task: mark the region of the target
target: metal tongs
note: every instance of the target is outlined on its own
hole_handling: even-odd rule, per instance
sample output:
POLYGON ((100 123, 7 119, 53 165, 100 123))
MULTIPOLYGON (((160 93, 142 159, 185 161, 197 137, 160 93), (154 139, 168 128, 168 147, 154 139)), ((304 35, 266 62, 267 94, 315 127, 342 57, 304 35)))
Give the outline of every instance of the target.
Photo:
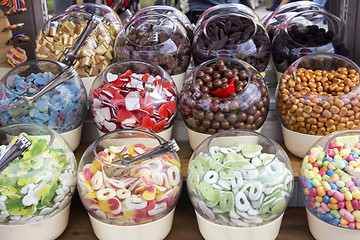
POLYGON ((72 66, 68 66, 66 69, 57 75, 49 82, 45 85, 35 94, 31 96, 25 96, 17 97, 11 100, 10 104, 9 102, 8 112, 13 118, 18 119, 23 116, 30 112, 35 106, 35 102, 38 98, 42 96, 59 85, 65 82, 74 77, 75 77, 76 73, 73 68, 72 66))
POLYGON ((98 18, 93 14, 91 14, 91 18, 87 21, 87 23, 85 27, 80 34, 73 48, 69 50, 70 49, 65 49, 63 53, 59 58, 59 61, 69 66, 73 66, 78 59, 77 53, 80 48, 82 45, 91 34, 96 27, 98 26, 99 22, 98 18))
POLYGON ((168 152, 175 152, 179 150, 180 149, 175 140, 174 139, 167 142, 161 144, 155 148, 149 151, 134 157, 127 153, 125 154, 120 155, 118 159, 113 160, 111 164, 107 164, 103 165, 103 171, 108 178, 110 178, 118 176, 123 176, 127 175, 129 171, 128 172, 126 168, 122 168, 127 166, 135 164, 140 162, 146 160, 150 159, 154 157, 166 154, 168 152))
POLYGON ((0 172, 2 172, 8 165, 11 162, 15 159, 32 144, 30 140, 24 135, 20 135, 14 144, 10 146, 10 147, 6 153, 1 157, 0 162, 0 172))

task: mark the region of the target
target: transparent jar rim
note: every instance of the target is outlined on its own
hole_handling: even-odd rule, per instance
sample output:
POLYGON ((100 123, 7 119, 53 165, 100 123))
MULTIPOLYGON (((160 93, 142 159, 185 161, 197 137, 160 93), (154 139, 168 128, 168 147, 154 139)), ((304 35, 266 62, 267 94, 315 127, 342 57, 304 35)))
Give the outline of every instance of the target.
MULTIPOLYGON (((192 83, 196 88, 197 91, 201 92, 201 91, 197 86, 196 82, 198 73, 204 68, 209 66, 214 63, 215 63, 220 60, 233 62, 241 65, 244 69, 248 75, 247 82, 247 83, 244 89, 240 92, 236 94, 235 98, 237 97, 246 90, 251 82, 251 74, 250 69, 254 71, 256 75, 260 75, 258 71, 256 69, 246 62, 239 59, 231 58, 214 58, 206 61, 201 64, 195 69, 194 68, 194 73, 192 83)), ((221 100, 230 100, 234 98, 235 97, 229 97, 225 98, 221 98, 221 100)), ((211 96, 211 98, 215 98, 215 96, 211 96)))
MULTIPOLYGON (((265 162, 267 163, 259 166, 256 166, 255 169, 260 169, 267 166, 273 162, 277 159, 279 154, 279 150, 274 141, 270 138, 258 132, 250 130, 244 129, 230 129, 220 132, 216 133, 207 138, 206 148, 206 152, 210 157, 209 149, 210 151, 210 144, 214 139, 220 135, 224 134, 233 133, 239 132, 239 133, 243 132, 247 134, 246 136, 251 136, 256 135, 263 138, 267 140, 275 150, 273 159, 269 161, 265 162)), ((227 166, 226 166, 221 163, 218 163, 224 168, 230 169, 233 170, 241 170, 241 167, 240 169, 227 166)), ((281 161, 280 158, 279 161, 281 161)))
MULTIPOLYGON (((31 157, 32 159, 41 155, 46 151, 49 150, 50 146, 52 146, 53 143, 55 139, 55 136, 53 130, 43 125, 36 123, 16 123, 14 124, 8 125, 0 127, 0 132, 4 132, 5 129, 9 129, 15 127, 16 127, 19 129, 23 128, 21 127, 37 128, 46 131, 50 137, 50 139, 51 140, 47 141, 46 147, 39 153, 31 157)), ((36 137, 35 135, 34 137, 36 137)))
MULTIPOLYGON (((139 15, 144 13, 147 14, 146 12, 148 11, 155 10, 163 10, 164 12, 168 11, 169 12, 176 13, 176 15, 173 15, 180 19, 179 20, 183 20, 186 22, 180 21, 180 23, 193 29, 193 27, 191 23, 184 13, 176 8, 170 6, 164 5, 152 5, 154 6, 149 6, 145 7, 134 13, 133 18, 139 15), (181 19, 179 17, 177 16, 181 16, 181 19)), ((164 16, 164 13, 156 13, 159 14, 163 14, 164 16)))
MULTIPOLYGON (((320 56, 322 55, 328 57, 335 57, 350 63, 350 64, 354 66, 354 68, 359 74, 360 76, 360 68, 355 62, 350 59, 338 54, 333 53, 329 53, 323 52, 325 53, 316 52, 318 53, 314 53, 306 55, 300 58, 293 63, 291 64, 289 68, 293 67, 294 69, 292 75, 294 79, 294 81, 299 82, 296 76, 296 69, 297 71, 299 65, 302 61, 307 59, 310 58, 320 56)), ((358 85, 352 90, 348 93, 346 93, 342 95, 333 96, 331 97, 337 98, 342 98, 347 96, 353 92, 354 91, 359 89, 360 87, 360 81, 359 79, 358 85)), ((305 90, 312 95, 318 96, 318 97, 327 99, 326 98, 330 97, 331 96, 322 96, 318 94, 311 92, 307 90, 303 87, 303 90, 305 90)))
MULTIPOLYGON (((143 15, 135 18, 131 18, 129 22, 127 22, 123 28, 123 30, 125 35, 125 39, 133 45, 140 48, 151 48, 151 47, 164 45, 167 41, 171 40, 171 37, 175 34, 176 30, 176 28, 181 26, 181 24, 177 25, 174 20, 167 16, 163 14, 149 14, 147 15, 143 15), (131 39, 128 38, 129 28, 133 26, 134 23, 140 22, 145 18, 150 18, 148 17, 162 18, 166 18, 168 22, 169 21, 171 22, 172 28, 171 34, 169 36, 164 42, 151 45, 140 45, 129 40, 131 39)), ((186 35, 184 29, 182 29, 184 34, 186 35)), ((119 33, 120 36, 121 32, 121 30, 119 33)))
POLYGON ((114 13, 113 9, 106 5, 101 4, 87 3, 80 3, 72 5, 70 7, 65 10, 65 12, 80 12, 73 9, 77 9, 76 7, 80 8, 82 10, 87 13, 89 12, 84 11, 84 8, 88 6, 91 6, 99 10, 103 13, 104 13, 104 16, 108 14, 114 13), (103 11, 106 10, 107 12, 103 11))
MULTIPOLYGON (((210 18, 205 18, 207 14, 212 13, 213 11, 229 9, 235 8, 238 9, 243 8, 249 11, 249 12, 240 12, 240 14, 243 14, 248 15, 252 17, 259 22, 260 22, 260 17, 256 14, 257 13, 247 6, 243 4, 237 3, 225 3, 217 5, 216 5, 209 8, 202 13, 198 19, 195 25, 195 26, 199 26, 195 28, 198 29, 202 24, 204 22, 210 18), (249 15, 250 11, 251 12, 253 13, 253 16, 249 15)), ((229 14, 227 13, 217 13, 220 14, 229 14)), ((237 12, 232 12, 235 13, 237 12)))
MULTIPOLYGON (((98 145, 104 140, 105 140, 113 135, 116 135, 117 133, 126 132, 136 132, 147 135, 151 136, 154 139, 158 141, 159 145, 166 141, 160 136, 151 132, 142 129, 138 129, 134 128, 135 129, 126 128, 124 129, 118 129, 111 132, 107 133, 103 135, 99 138, 92 144, 93 148, 92 151, 96 159, 97 158, 106 161, 103 157, 99 156, 96 150, 98 145)), ((118 166, 124 169, 131 169, 135 167, 138 167, 138 165, 127 165, 108 163, 114 166, 118 166)), ((143 161, 148 161, 149 159, 145 160, 143 161)))
MULTIPOLYGON (((21 95, 21 94, 14 92, 12 88, 9 87, 8 82, 10 80, 9 77, 10 76, 16 71, 26 66, 30 66, 32 63, 39 62, 46 62, 52 64, 53 64, 59 68, 59 72, 60 74, 61 70, 65 69, 66 65, 62 63, 55 61, 47 59, 37 59, 33 60, 30 60, 20 64, 14 68, 13 68, 8 72, 4 75, 3 80, 4 78, 4 87, 13 94, 16 95, 21 95)), ((21 72, 20 70, 19 74, 21 72)))
MULTIPOLYGON (((225 17, 226 18, 233 16, 240 18, 245 18, 250 19, 254 27, 254 30, 252 34, 246 42, 248 41, 252 39, 257 32, 258 28, 261 27, 262 27, 260 23, 252 17, 250 15, 242 13, 223 13, 221 14, 217 14, 213 16, 212 16, 204 21, 199 28, 194 31, 196 31, 195 36, 199 36, 198 35, 203 27, 204 36, 209 40, 210 40, 207 33, 207 27, 214 19, 221 18, 225 17)), ((244 42, 239 45, 246 43, 244 42)), ((236 45, 235 45, 233 46, 238 46, 236 45)))
MULTIPOLYGON (((332 42, 332 41, 336 40, 342 36, 342 30, 341 25, 343 25, 341 20, 338 17, 331 13, 323 10, 309 10, 305 11, 302 11, 292 16, 285 20, 284 24, 283 29, 287 35, 288 35, 290 40, 298 45, 300 46, 298 47, 305 47, 309 48, 314 47, 319 47, 326 46, 332 42), (325 15, 327 19, 331 19, 332 22, 335 22, 340 24, 340 27, 341 31, 336 33, 335 34, 331 41, 325 44, 316 46, 308 46, 300 43, 296 41, 291 37, 290 36, 288 31, 289 29, 289 24, 296 18, 302 15, 306 14, 310 14, 311 13, 320 14, 325 15)), ((280 29, 283 27, 280 27, 279 30, 280 32, 280 29)))

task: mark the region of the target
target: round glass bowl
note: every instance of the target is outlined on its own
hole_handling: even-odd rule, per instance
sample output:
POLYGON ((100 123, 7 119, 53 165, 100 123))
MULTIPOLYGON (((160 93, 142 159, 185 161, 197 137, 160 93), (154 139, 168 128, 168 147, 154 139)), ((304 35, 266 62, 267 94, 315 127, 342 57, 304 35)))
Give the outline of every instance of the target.
POLYGON ((295 61, 301 57, 316 52, 326 52, 339 54, 345 56, 349 56, 350 52, 345 45, 345 40, 348 33, 343 22, 337 17, 329 12, 314 10, 307 10, 299 13, 285 20, 281 26, 277 29, 272 42, 272 59, 277 72, 282 73, 295 61))
POLYGON ((340 131, 323 137, 313 144, 303 159, 300 174, 300 191, 306 207, 309 227, 312 234, 318 240, 345 238, 343 239, 358 238, 360 230, 360 161, 359 157, 360 151, 360 130, 349 130, 347 131, 340 131))
POLYGON ((218 14, 223 14, 234 13, 245 14, 250 16, 255 19, 255 20, 260 22, 260 18, 259 17, 255 12, 255 11, 243 4, 231 3, 225 3, 223 4, 219 4, 212 7, 211 7, 203 12, 198 19, 196 23, 194 28, 194 32, 196 32, 203 23, 204 22, 211 17, 218 14))
POLYGON ((256 69, 245 62, 237 59, 223 58, 216 58, 207 61, 196 67, 187 77, 179 97, 181 114, 186 124, 188 132, 190 145, 194 149, 206 138, 210 135, 229 129, 237 129, 260 130, 267 116, 269 108, 269 93, 265 81, 256 69))
POLYGON ((283 148, 274 141, 257 132, 246 130, 233 129, 218 133, 208 138, 199 145, 192 155, 188 167, 187 187, 190 199, 195 209, 200 231, 203 237, 210 240, 220 239, 226 236, 230 239, 237 239, 240 235, 242 239, 276 239, 279 232, 283 214, 287 206, 294 187, 294 179, 290 161, 283 148))
POLYGON ((25 123, 23 124, 16 124, 0 127, 0 164, 1 168, 0 179, 1 184, 0 189, 0 201, 1 209, 0 222, 1 238, 6 239, 28 239, 32 240, 39 239, 43 240, 50 239, 55 239, 61 235, 67 226, 69 217, 71 199, 75 191, 76 183, 76 169, 77 165, 75 156, 68 145, 60 135, 47 127, 39 124, 31 123, 25 123), (15 149, 22 149, 22 151, 11 151, 15 149), (8 153, 14 153, 13 157, 8 153))
MULTIPOLYGON (((44 25, 37 36, 35 54, 37 59, 45 59, 61 61, 65 53, 74 49, 77 40, 92 16, 90 13, 82 12, 64 12, 49 19, 44 25)), ((77 53, 78 60, 74 67, 75 67, 81 77, 87 77, 96 76, 111 63, 113 56, 113 44, 112 37, 104 24, 100 20, 96 28, 81 46, 77 53)))
POLYGON ((336 131, 356 129, 360 128, 360 103, 359 73, 360 69, 354 62, 340 55, 325 53, 317 53, 305 56, 294 62, 284 73, 278 85, 276 96, 276 109, 282 125, 284 142, 288 150, 295 155, 302 158, 311 146, 314 143, 322 136, 336 131))
POLYGON ((158 65, 164 69, 167 73, 171 75, 179 91, 180 91, 185 77, 186 71, 190 63, 191 51, 191 44, 190 40, 187 36, 186 31, 178 21, 174 21, 173 18, 159 14, 150 14, 133 18, 126 24, 119 34, 115 42, 115 57, 117 61, 131 60, 135 59, 148 61, 158 65))
POLYGON ((265 29, 263 27, 258 21, 246 14, 226 13, 215 15, 206 20, 199 28, 194 37, 192 54, 195 65, 198 65, 207 60, 219 57, 225 57, 241 59, 247 62, 261 72, 265 70, 269 62, 271 50, 271 46, 270 41, 265 29))
POLYGON ((0 125, 3 126, 16 123, 37 123, 48 127, 62 135, 74 151, 79 146, 82 128, 87 108, 87 98, 84 86, 80 78, 72 67, 70 71, 76 76, 49 91, 35 100, 33 109, 31 107, 29 112, 23 111, 20 106, 15 104, 26 97, 32 97, 37 93, 58 74, 65 70, 68 67, 64 64, 49 60, 31 60, 19 65, 8 72, 3 78, 0 83, 0 116, 0 125), (8 107, 20 110, 9 112, 8 107), (12 114, 14 113, 22 112, 25 114, 12 114), (19 106, 19 108, 14 108, 14 106, 19 106))
POLYGON ((103 135, 86 150, 79 163, 78 176, 78 191, 83 204, 88 212, 94 232, 99 239, 108 239, 114 236, 120 236, 130 239, 143 239, 145 235, 149 240, 164 239, 171 229, 176 204, 181 192, 182 182, 181 164, 176 152, 166 151, 161 146, 166 143, 163 138, 143 130, 135 129, 122 129, 103 135), (130 164, 127 160, 134 159, 141 154, 148 153, 153 150, 147 157, 130 164), (164 150, 155 154, 159 148, 164 150), (121 159, 126 160, 123 164, 121 159))
POLYGON ((74 4, 69 7, 64 11, 67 12, 84 12, 96 15, 107 28, 111 35, 114 42, 117 35, 120 31, 123 26, 123 25, 119 17, 115 11, 111 8, 105 5, 101 4, 84 3, 82 4, 74 4))
POLYGON ((174 121, 177 113, 177 92, 175 84, 167 73, 160 67, 152 63, 138 60, 116 62, 104 70, 94 81, 90 94, 90 107, 91 115, 95 124, 102 133, 110 132, 117 129, 132 128, 140 128, 160 135, 167 140, 170 140, 174 121))
POLYGON ((311 1, 297 1, 299 2, 294 2, 286 4, 278 8, 269 15, 261 19, 261 22, 267 31, 270 38, 272 40, 275 33, 277 29, 285 20, 291 17, 296 15, 300 12, 311 10, 319 10, 326 11, 326 9, 320 5, 311 1))
POLYGON ((184 13, 178 9, 174 7, 165 5, 153 5, 155 6, 150 6, 142 8, 133 14, 132 18, 136 18, 140 16, 156 14, 160 14, 165 15, 171 18, 175 21, 178 21, 183 27, 186 31, 187 32, 187 36, 192 42, 193 36, 193 25, 184 13))

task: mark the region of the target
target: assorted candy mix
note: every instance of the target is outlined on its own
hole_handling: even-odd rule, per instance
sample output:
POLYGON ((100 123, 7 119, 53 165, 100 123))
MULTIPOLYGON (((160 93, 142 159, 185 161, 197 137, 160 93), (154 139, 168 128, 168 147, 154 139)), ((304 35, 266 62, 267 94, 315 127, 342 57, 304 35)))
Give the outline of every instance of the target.
POLYGON ((148 130, 154 132, 160 132, 167 129, 173 125, 177 111, 177 94, 174 82, 163 79, 158 75, 154 76, 148 73, 142 74, 133 73, 130 69, 123 74, 118 75, 109 72, 106 77, 107 82, 97 88, 92 89, 90 95, 91 98, 90 103, 91 113, 96 126, 104 132, 109 132, 116 129, 131 128, 139 128, 148 130))
MULTIPOLYGON (((26 137, 31 141, 31 145, 19 156, 6 167, 0 174, 0 223, 7 224, 24 224, 36 222, 46 219, 56 214, 67 206, 70 202, 76 186, 76 162, 74 154, 69 150, 68 152, 66 148, 54 147, 56 145, 63 146, 63 142, 56 143, 56 138, 52 144, 47 139, 29 136, 26 137)), ((4 155, 12 144, 16 141, 18 137, 14 137, 10 145, 0 145, 0 157, 4 155)))
POLYGON ((174 208, 181 191, 182 181, 180 162, 170 153, 164 155, 153 157, 133 165, 120 165, 116 164, 116 160, 128 154, 133 157, 151 150, 151 149, 140 143, 127 148, 126 146, 112 146, 102 151, 98 152, 95 160, 91 163, 85 164, 82 169, 79 167, 78 178, 78 188, 80 196, 84 205, 90 214, 99 219, 108 223, 122 225, 136 225, 151 222, 159 219, 166 215, 174 208))
POLYGON ((207 219, 221 225, 240 226, 244 227, 251 226, 256 226, 268 223, 278 217, 284 212, 291 194, 293 186, 293 175, 286 165, 273 154, 263 152, 263 146, 255 144, 241 144, 238 142, 230 146, 224 147, 213 146, 209 149, 209 153, 200 152, 189 164, 187 183, 189 194, 196 211, 207 219))
POLYGON ((41 73, 32 73, 25 77, 16 74, 11 80, 7 80, 0 89, 0 116, 1 114, 0 125, 4 126, 10 124, 31 122, 44 125, 60 133, 66 132, 72 130, 80 125, 84 118, 86 111, 86 95, 85 90, 80 79, 73 78, 48 92, 36 100, 34 108, 26 115, 18 119, 13 118, 8 112, 7 108, 8 108, 12 100, 21 95, 28 95, 30 96, 34 94, 52 79, 55 77, 51 72, 43 72, 41 73))
POLYGON ((344 135, 335 138, 329 143, 327 153, 325 148, 316 144, 310 150, 308 154, 304 157, 300 174, 300 186, 307 209, 321 219, 330 224, 343 227, 360 229, 360 193, 359 184, 360 178, 357 179, 352 177, 352 173, 357 173, 360 177, 360 143, 358 135, 344 135))

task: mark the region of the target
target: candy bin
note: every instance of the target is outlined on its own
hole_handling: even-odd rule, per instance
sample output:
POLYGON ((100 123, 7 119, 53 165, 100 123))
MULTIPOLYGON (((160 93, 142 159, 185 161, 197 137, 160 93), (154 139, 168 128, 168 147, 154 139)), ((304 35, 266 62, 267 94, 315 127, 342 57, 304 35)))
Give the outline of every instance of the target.
POLYGON ((165 5, 153 5, 155 6, 150 6, 142 8, 133 14, 132 18, 136 18, 140 16, 148 15, 153 14, 162 14, 167 16, 171 18, 175 21, 178 21, 183 27, 186 31, 187 32, 187 36, 192 42, 193 36, 193 25, 184 13, 178 9, 174 7, 165 5))
POLYGON ((326 52, 339 54, 348 57, 350 52, 345 43, 345 40, 348 33, 343 22, 336 16, 328 12, 317 10, 308 10, 299 13, 285 20, 277 30, 273 38, 272 45, 272 58, 278 77, 279 78, 292 63, 301 57, 316 52, 326 52))
POLYGON ((306 153, 315 142, 323 136, 336 131, 359 129, 360 125, 360 114, 359 110, 360 104, 359 100, 360 96, 359 81, 359 67, 349 59, 340 55, 328 53, 315 53, 303 57, 293 63, 284 73, 278 85, 276 96, 276 109, 281 123, 284 141, 285 145, 290 152, 299 157, 303 158, 306 153))
POLYGON ((177 113, 177 92, 175 84, 169 75, 160 67, 152 63, 139 60, 131 60, 114 63, 110 66, 100 73, 93 83, 90 95, 90 110, 93 121, 99 130, 101 134, 113 131, 117 129, 134 128, 143 129, 157 134, 167 140, 170 140, 174 121, 177 113))
POLYGON ((317 240, 354 239, 358 239, 360 232, 360 189, 360 161, 359 157, 360 151, 360 130, 345 130, 336 132, 322 137, 310 147, 303 160, 300 172, 300 191, 305 204, 310 232, 317 240))
POLYGON ((269 38, 266 31, 260 23, 260 22, 246 14, 230 13, 224 13, 220 14, 217 14, 205 20, 196 33, 194 37, 192 54, 195 66, 198 65, 210 59, 221 57, 237 58, 245 61, 254 67, 260 72, 264 71, 268 64, 270 58, 271 46, 269 38))
POLYGON ((274 11, 269 15, 261 19, 261 22, 267 31, 270 38, 271 41, 276 31, 281 25, 284 21, 293 16, 301 12, 311 10, 319 10, 326 11, 326 9, 320 5, 314 2, 310 1, 300 1, 296 2, 292 2, 281 6, 274 11))
POLYGON ((249 15, 257 21, 260 21, 260 19, 253 9, 250 8, 243 4, 231 3, 226 3, 222 4, 219 4, 209 8, 202 13, 196 22, 194 29, 195 33, 203 23, 205 21, 211 17, 218 14, 237 13, 249 15))
POLYGON ((90 145, 82 157, 79 165, 77 186, 81 200, 87 211, 95 234, 100 239, 112 239, 115 235, 125 239, 143 239, 151 240, 164 239, 171 229, 176 204, 181 193, 182 183, 181 163, 176 153, 179 149, 175 141, 167 141, 155 134, 139 129, 120 129, 106 134, 90 145))
POLYGON ((230 129, 247 129, 260 131, 263 124, 267 116, 269 108, 269 94, 268 89, 264 80, 257 70, 245 62, 237 59, 223 58, 216 58, 207 61, 198 66, 190 73, 189 73, 179 97, 180 105, 180 111, 185 122, 191 148, 194 149, 204 140, 215 133, 230 129))
POLYGON ((206 240, 227 239, 243 239, 247 240, 258 239, 271 240, 276 239, 279 232, 283 214, 287 206, 294 187, 294 179, 290 161, 284 150, 279 144, 258 132, 241 129, 233 129, 217 133, 203 141, 195 150, 191 157, 188 167, 187 188, 190 199, 194 207, 200 232, 206 240))
POLYGON ((116 61, 119 61, 135 59, 148 61, 158 65, 164 69, 173 79, 179 92, 181 90, 185 77, 186 71, 190 63, 191 51, 191 43, 186 31, 180 23, 171 17, 160 14, 146 14, 148 15, 139 16, 131 19, 120 32, 116 39, 114 48, 116 61))
POLYGON ((0 127, 0 180, 1 184, 0 189, 0 223, 1 239, 18 239, 41 240, 55 239, 61 235, 67 226, 69 217, 71 200, 75 191, 76 183, 76 169, 77 165, 75 157, 69 146, 59 134, 47 127, 43 125, 32 123, 23 123, 0 127))
POLYGON ((86 27, 88 23, 90 24, 92 19, 97 22, 96 27, 78 50, 76 54, 78 59, 74 67, 75 67, 83 81, 88 94, 95 77, 99 74, 99 73, 112 63, 113 57, 113 43, 112 36, 104 23, 104 19, 100 19, 87 12, 64 12, 47 20, 37 36, 35 54, 37 59, 47 59, 61 61, 66 54, 75 50, 76 41, 80 39, 79 37, 86 27))
POLYGON ((48 127, 60 134, 74 151, 78 146, 81 138, 82 126, 85 117, 87 106, 87 101, 86 92, 83 84, 75 69, 64 64, 50 60, 31 60, 19 65, 8 72, 3 78, 0 83, 0 126, 4 126, 17 123, 37 123, 48 127), (59 81, 55 82, 55 76, 60 75, 60 72, 62 77, 56 79, 66 81, 58 85, 59 81), (52 90, 45 92, 42 91, 50 86, 55 86, 52 90), (33 96, 38 96, 28 104, 33 96), (43 93, 39 97, 38 93, 43 93))

